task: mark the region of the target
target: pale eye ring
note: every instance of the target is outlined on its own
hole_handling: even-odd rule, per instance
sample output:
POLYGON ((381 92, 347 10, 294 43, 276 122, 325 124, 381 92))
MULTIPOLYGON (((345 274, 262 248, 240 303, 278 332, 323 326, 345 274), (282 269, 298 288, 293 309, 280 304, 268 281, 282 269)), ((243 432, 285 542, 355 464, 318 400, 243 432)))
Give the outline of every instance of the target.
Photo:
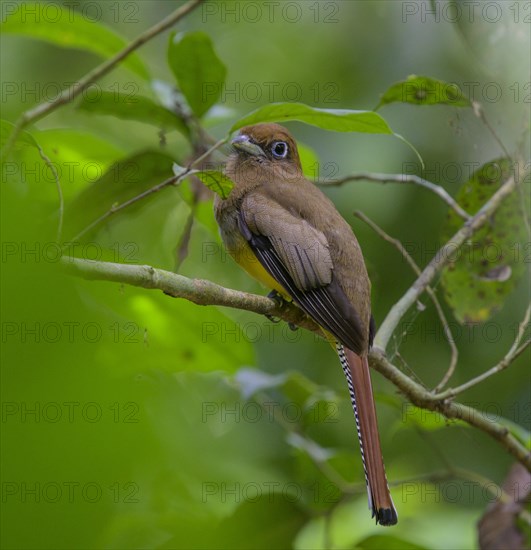
POLYGON ((288 150, 288 145, 286 142, 282 141, 276 141, 272 143, 271 147, 271 151, 274 158, 278 159, 282 159, 286 158, 289 148, 288 150))

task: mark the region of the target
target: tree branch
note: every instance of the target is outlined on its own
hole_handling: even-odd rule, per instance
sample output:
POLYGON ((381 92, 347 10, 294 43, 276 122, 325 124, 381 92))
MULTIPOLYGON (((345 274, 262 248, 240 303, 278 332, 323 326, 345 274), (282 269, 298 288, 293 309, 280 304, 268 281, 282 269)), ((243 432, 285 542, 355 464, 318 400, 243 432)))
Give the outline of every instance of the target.
MULTIPOLYGON (((442 388, 451 377, 455 370, 458 359, 458 350, 456 345, 443 309, 433 289, 427 285, 426 290, 436 310, 443 327, 444 333, 451 350, 451 355, 450 364, 443 378, 435 389, 442 388)), ((363 221, 382 238, 393 245, 402 254, 417 276, 421 276, 421 269, 416 263, 399 240, 389 235, 373 221, 360 211, 355 211, 354 215, 363 221)))
POLYGON ((470 220, 471 216, 460 207, 458 203, 454 200, 444 188, 415 175, 399 174, 388 174, 370 173, 367 172, 348 175, 335 180, 325 181, 321 181, 315 182, 319 185, 326 186, 339 186, 351 181, 367 180, 384 184, 389 183, 407 183, 419 186, 429 190, 437 195, 462 218, 466 221, 470 220))
MULTIPOLYGON (((146 266, 111 263, 64 257, 61 264, 70 272, 90 280, 105 280, 124 283, 149 289, 158 289, 173 297, 183 298, 199 305, 216 305, 240 309, 266 315, 272 315, 321 335, 319 327, 296 306, 286 303, 279 306, 269 298, 225 288, 206 280, 190 279, 183 276, 146 266)), ((370 354, 370 364, 401 390, 411 402, 420 407, 438 412, 449 418, 460 419, 481 430, 500 442, 510 453, 531 470, 531 460, 527 449, 500 424, 489 420, 478 411, 461 404, 444 401, 435 401, 431 392, 409 378, 387 360, 382 350, 373 349, 370 354)))
POLYGON ((42 103, 31 109, 24 112, 19 118, 7 142, 2 151, 2 157, 7 158, 12 147, 22 130, 30 124, 46 116, 61 106, 70 103, 92 84, 107 74, 122 61, 141 46, 172 26, 196 8, 204 0, 190 0, 161 21, 141 34, 118 53, 95 68, 78 81, 62 91, 53 101, 42 103))
POLYGON ((524 343, 520 345, 523 336, 530 320, 531 314, 531 305, 529 305, 526 311, 524 318, 520 324, 517 335, 513 344, 507 353, 501 361, 493 367, 480 375, 455 388, 451 388, 441 393, 433 395, 433 400, 443 400, 451 398, 467 390, 488 378, 500 372, 508 367, 531 344, 531 339, 527 339, 524 343))
POLYGON ((514 191, 516 185, 514 176, 511 176, 471 219, 462 226, 457 232, 436 254, 414 283, 396 304, 392 308, 381 325, 375 337, 375 348, 385 351, 393 333, 403 316, 438 273, 447 263, 452 256, 463 244, 469 238, 488 221, 490 217, 497 209, 504 199, 514 191))
POLYGON ((211 305, 222 306, 249 311, 260 314, 273 316, 316 333, 322 336, 320 328, 301 310, 291 303, 284 302, 280 305, 268 297, 260 296, 226 288, 206 280, 188 278, 174 273, 144 265, 136 265, 86 260, 64 256, 61 263, 68 272, 90 280, 104 280, 118 282, 149 289, 157 289, 172 297, 186 299, 198 305, 211 305))
POLYGON ((373 348, 370 354, 370 364, 403 392, 413 404, 421 408, 437 412, 450 419, 459 419, 479 429, 498 441, 510 453, 529 470, 531 470, 531 456, 527 448, 514 437, 505 426, 489 419, 479 411, 471 407, 458 403, 447 401, 434 400, 432 394, 419 384, 409 378, 390 362, 380 350, 373 348))

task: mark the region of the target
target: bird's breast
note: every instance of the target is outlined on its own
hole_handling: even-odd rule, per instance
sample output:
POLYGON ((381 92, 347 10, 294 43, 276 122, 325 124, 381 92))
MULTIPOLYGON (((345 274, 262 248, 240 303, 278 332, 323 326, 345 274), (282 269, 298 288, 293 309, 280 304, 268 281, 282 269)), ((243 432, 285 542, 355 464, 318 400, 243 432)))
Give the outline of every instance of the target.
POLYGON ((269 289, 274 289, 286 298, 288 297, 285 290, 266 270, 259 261, 239 229, 238 220, 238 201, 223 200, 216 196, 214 207, 215 216, 220 229, 220 233, 225 246, 232 257, 249 275, 269 289))

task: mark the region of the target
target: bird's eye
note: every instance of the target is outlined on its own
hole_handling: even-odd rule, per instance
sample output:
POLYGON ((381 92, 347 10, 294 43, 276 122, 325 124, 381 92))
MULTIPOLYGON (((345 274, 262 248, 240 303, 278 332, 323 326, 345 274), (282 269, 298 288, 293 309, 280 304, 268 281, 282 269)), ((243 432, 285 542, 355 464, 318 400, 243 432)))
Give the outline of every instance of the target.
POLYGON ((275 141, 277 142, 273 142, 271 149, 273 156, 277 159, 283 159, 287 156, 288 152, 288 146, 286 142, 280 141, 275 141))

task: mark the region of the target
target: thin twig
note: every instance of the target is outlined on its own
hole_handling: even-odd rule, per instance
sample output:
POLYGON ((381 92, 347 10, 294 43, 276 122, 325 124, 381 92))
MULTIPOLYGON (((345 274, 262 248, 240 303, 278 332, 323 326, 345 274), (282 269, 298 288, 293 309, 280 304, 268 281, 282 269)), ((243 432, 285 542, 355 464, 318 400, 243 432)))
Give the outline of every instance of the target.
MULTIPOLYGON (((443 327, 444 333, 451 350, 451 355, 450 364, 441 382, 437 385, 434 391, 438 391, 438 389, 443 387, 454 373, 458 359, 458 351, 445 314, 434 290, 430 286, 426 286, 426 290, 436 310, 443 327)), ((399 240, 392 237, 367 216, 363 213, 355 210, 354 215, 363 221, 383 239, 393 245, 403 256, 418 277, 422 273, 420 268, 399 240)))
POLYGON ((72 242, 76 242, 83 236, 97 226, 116 213, 149 196, 157 192, 166 187, 179 183, 179 182, 190 173, 185 170, 178 175, 173 176, 122 203, 113 206, 107 211, 89 224, 70 240, 72 242))
POLYGON ((464 243, 468 239, 489 220, 491 216, 497 209, 504 199, 514 191, 516 185, 514 176, 511 176, 469 221, 463 225, 447 243, 441 248, 409 289, 391 309, 381 325, 375 337, 375 348, 382 350, 386 349, 394 331, 405 313, 416 301, 419 296, 464 243))
POLYGON ((321 181, 315 182, 320 185, 327 186, 339 186, 350 181, 366 180, 384 184, 389 183, 413 184, 429 190, 437 195, 462 218, 466 221, 470 220, 471 216, 459 206, 459 205, 449 194, 444 188, 415 175, 399 174, 360 173, 355 173, 335 180, 325 181, 321 181))
POLYGON ((452 398, 505 369, 520 356, 531 343, 531 339, 527 339, 522 345, 521 342, 530 320, 531 314, 531 305, 529 305, 526 311, 524 318, 520 324, 517 335, 511 347, 502 360, 493 367, 478 376, 455 388, 451 388, 441 393, 436 394, 432 397, 436 400, 443 400, 452 398))
POLYGON ((228 138, 226 137, 217 142, 203 154, 193 161, 182 171, 178 174, 171 177, 124 202, 113 206, 107 211, 88 225, 69 241, 76 242, 84 235, 110 217, 114 214, 159 191, 171 185, 176 185, 186 177, 194 173, 193 167, 201 162, 226 142, 228 138))
POLYGON ((507 427, 490 419, 474 408, 447 400, 445 401, 434 400, 432 394, 419 384, 412 380, 389 361, 382 351, 377 348, 372 348, 369 357, 371 366, 377 370, 402 391, 413 404, 421 408, 437 412, 450 419, 459 419, 484 432, 496 440, 511 454, 529 470, 531 470, 531 455, 524 444, 510 433, 507 427))
POLYGON ((487 128, 490 133, 496 141, 502 150, 504 154, 507 158, 511 159, 511 156, 507 149, 487 119, 482 106, 479 102, 473 100, 472 104, 473 112, 481 121, 487 128))
POLYGON ((227 142, 230 137, 226 136, 216 142, 210 147, 201 155, 193 160, 188 166, 187 168, 190 169, 199 164, 227 142))
POLYGON ((61 106, 70 103, 91 85, 107 74, 116 66, 138 48, 175 24, 198 6, 204 0, 190 0, 165 18, 141 34, 118 53, 95 68, 78 81, 62 91, 53 101, 42 103, 35 107, 26 111, 19 117, 11 134, 1 153, 6 159, 12 147, 22 130, 30 124, 46 116, 61 106))
POLYGON ((63 226, 64 214, 64 199, 60 180, 59 175, 55 167, 49 158, 44 152, 42 148, 37 144, 37 148, 40 156, 51 171, 56 185, 58 196, 59 203, 58 210, 57 242, 61 242, 63 226))

